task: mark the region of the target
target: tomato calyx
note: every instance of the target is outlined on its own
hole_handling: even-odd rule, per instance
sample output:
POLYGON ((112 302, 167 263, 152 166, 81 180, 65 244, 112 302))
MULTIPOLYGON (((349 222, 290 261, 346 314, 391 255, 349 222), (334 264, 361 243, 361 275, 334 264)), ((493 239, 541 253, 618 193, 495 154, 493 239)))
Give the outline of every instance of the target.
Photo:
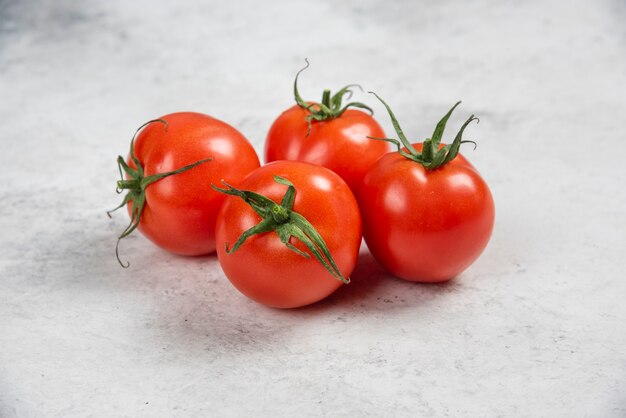
POLYGON ((303 100, 300 94, 297 86, 298 78, 303 71, 307 69, 310 65, 308 59, 305 59, 306 65, 297 72, 294 82, 294 95, 296 103, 302 108, 311 112, 305 117, 308 124, 307 137, 309 135, 313 121, 323 121, 340 117, 348 108, 353 107, 364 109, 373 115, 373 110, 368 106, 360 102, 350 102, 342 106, 343 99, 349 100, 353 93, 352 88, 356 87, 363 91, 362 87, 357 84, 351 84, 344 87, 331 96, 331 92, 328 88, 323 91, 321 103, 314 102, 310 103, 303 100))
POLYGON ((395 130, 400 139, 388 138, 383 138, 367 137, 371 139, 386 141, 392 143, 398 148, 398 152, 404 157, 422 165, 426 170, 434 170, 446 164, 451 161, 458 155, 461 144, 466 143, 472 143, 476 148, 476 142, 462 139, 464 131, 469 124, 474 120, 478 123, 479 119, 472 114, 461 127, 453 142, 440 147, 443 134, 448 120, 455 109, 462 101, 458 101, 438 123, 431 138, 425 139, 422 144, 422 153, 418 152, 404 134, 394 114, 388 104, 374 92, 368 92, 375 96, 385 107, 388 112, 395 130))
POLYGON ((210 185, 216 191, 230 195, 239 197, 251 207, 262 219, 258 224, 243 232, 230 250, 226 244, 226 253, 230 254, 238 250, 247 239, 255 235, 274 231, 285 246, 297 254, 310 259, 310 255, 302 251, 289 242, 292 237, 300 240, 332 276, 346 284, 351 281, 343 276, 335 262, 323 238, 306 218, 292 209, 295 200, 296 190, 294 185, 288 180, 279 176, 274 176, 274 181, 282 185, 288 186, 286 193, 279 204, 268 198, 252 191, 240 190, 221 180, 227 188, 220 188, 214 185, 210 185))
POLYGON ((160 119, 155 119, 147 122, 138 128, 133 137, 130 144, 130 157, 136 167, 135 169, 130 167, 122 156, 118 156, 117 161, 121 179, 117 181, 116 191, 120 195, 124 190, 128 190, 121 204, 106 213, 111 219, 111 213, 125 206, 132 201, 131 219, 129 224, 118 238, 115 250, 116 257, 121 266, 125 268, 129 267, 129 262, 123 263, 119 256, 119 245, 121 240, 131 234, 138 226, 145 206, 146 200, 145 191, 148 186, 166 177, 184 172, 193 168, 201 164, 212 160, 212 158, 207 158, 169 172, 154 174, 149 176, 145 176, 144 169, 141 163, 134 153, 134 142, 139 132, 146 126, 152 123, 162 123, 167 128, 167 121, 160 119), (126 180, 124 172, 128 178, 126 180))

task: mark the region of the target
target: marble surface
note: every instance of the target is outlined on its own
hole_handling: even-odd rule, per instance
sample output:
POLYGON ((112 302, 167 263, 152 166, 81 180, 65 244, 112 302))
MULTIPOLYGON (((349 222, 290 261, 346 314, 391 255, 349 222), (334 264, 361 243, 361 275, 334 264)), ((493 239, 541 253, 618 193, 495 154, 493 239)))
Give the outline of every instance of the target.
MULTIPOLYGON (((0 0, 0 168, 0 417, 375 416, 472 417, 626 417, 626 285, 625 157, 626 149, 626 5, 620 0, 498 2, 360 1, 210 2, 0 0), (205 112, 235 125, 261 150, 266 131, 279 112, 292 104, 291 82, 306 56, 313 64, 300 82, 303 96, 317 101, 322 89, 356 82, 383 95, 395 109, 406 133, 415 139, 430 135, 435 121, 458 98, 464 102, 450 124, 456 127, 472 112, 482 119, 467 132, 480 146, 463 151, 491 185, 498 212, 492 242, 479 260, 459 278, 445 285, 415 285, 388 276, 364 249, 352 282, 321 303, 299 310, 271 310, 242 297, 223 276, 214 257, 182 258, 160 251, 139 234, 129 238, 122 248, 133 264, 121 270, 113 254, 116 238, 128 220, 122 213, 109 220, 104 211, 117 205, 115 157, 126 152, 131 133, 144 121, 169 112, 187 110, 205 112)), ((381 107, 365 94, 357 97, 372 104, 382 125, 391 133, 391 126, 381 107)))

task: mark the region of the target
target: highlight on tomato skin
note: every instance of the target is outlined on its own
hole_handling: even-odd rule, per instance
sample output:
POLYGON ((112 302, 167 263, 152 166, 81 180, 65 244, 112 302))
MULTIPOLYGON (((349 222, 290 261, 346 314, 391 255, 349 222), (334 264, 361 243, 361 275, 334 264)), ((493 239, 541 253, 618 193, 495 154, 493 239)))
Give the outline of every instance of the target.
POLYGON ((358 195, 364 226, 364 239, 373 257, 395 276, 409 281, 430 282, 446 281, 458 276, 478 258, 488 243, 492 233, 495 215, 495 208, 489 188, 474 168, 455 159, 452 163, 431 172, 396 153, 391 153, 381 158, 365 177, 358 195))
MULTIPOLYGON (((323 167, 301 162, 278 161, 263 166, 249 174, 234 191, 222 185, 216 186, 235 194, 227 197, 218 215, 216 228, 217 252, 220 265, 226 276, 239 291, 251 299, 266 306, 278 308, 296 308, 320 301, 330 295, 342 285, 342 281, 347 282, 356 265, 362 234, 361 219, 356 199, 345 182, 336 174, 323 167), (299 238, 299 233, 282 221, 290 222, 295 218, 304 218, 322 239, 331 258, 323 256, 324 263, 311 252, 312 247, 299 238), (248 235, 242 243, 241 237, 245 232, 262 224, 271 213, 259 207, 277 205, 288 208, 291 201, 293 205, 289 217, 282 217, 267 228, 260 226, 262 232, 248 235), (257 210, 245 201, 244 197, 253 202, 257 210)), ((310 236, 316 235, 299 224, 295 225, 310 236)))
POLYGON ((423 282, 443 282, 458 276, 479 257, 489 242, 493 230, 495 218, 495 205, 488 185, 467 159, 458 153, 460 145, 465 142, 462 138, 464 129, 473 121, 477 120, 473 115, 468 118, 455 138, 449 145, 441 142, 447 120, 460 101, 438 123, 432 136, 421 143, 410 143, 403 133, 395 116, 387 104, 379 98, 387 109, 400 139, 384 139, 395 144, 398 150, 381 157, 364 177, 357 194, 364 225, 364 239, 373 257, 394 275, 405 280, 423 282))
MULTIPOLYGON (((229 124, 207 115, 193 112, 180 112, 163 116, 142 126, 131 142, 131 150, 127 158, 117 157, 123 178, 118 183, 118 191, 127 193, 120 207, 127 206, 131 221, 128 227, 120 236, 118 242, 137 228, 151 241, 158 246, 173 253, 190 256, 207 254, 215 251, 215 225, 217 214, 225 196, 211 189, 211 183, 224 179, 236 185, 250 172, 259 167, 260 163, 254 148, 243 135, 229 124)), ((116 253, 121 265, 126 266, 121 260, 116 246, 116 253)))
POLYGON ((297 79, 301 72, 309 66, 308 65, 299 71, 294 82, 294 95, 296 104, 280 114, 273 123, 266 137, 264 152, 266 162, 281 160, 301 161, 323 166, 335 172, 356 192, 362 178, 375 161, 389 151, 389 145, 383 141, 370 141, 368 137, 386 137, 383 129, 373 117, 371 108, 360 102, 341 103, 343 99, 349 99, 354 88, 361 88, 357 85, 347 85, 332 96, 330 90, 323 91, 321 103, 305 101, 300 97, 297 86, 297 79))

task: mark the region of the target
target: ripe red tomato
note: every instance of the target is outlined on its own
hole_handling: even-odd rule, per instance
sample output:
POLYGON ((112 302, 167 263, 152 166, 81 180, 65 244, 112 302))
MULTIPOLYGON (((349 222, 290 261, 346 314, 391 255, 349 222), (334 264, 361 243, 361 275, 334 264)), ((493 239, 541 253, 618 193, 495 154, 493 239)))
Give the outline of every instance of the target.
POLYGON ((385 142, 368 140, 368 136, 385 137, 384 131, 372 116, 362 111, 347 108, 351 106, 370 109, 361 103, 349 103, 343 107, 341 103, 343 96, 349 95, 351 86, 347 86, 332 97, 327 89, 324 93, 321 104, 302 101, 297 90, 297 75, 294 90, 297 104, 283 112, 275 121, 268 132, 265 145, 265 161, 287 160, 302 161, 324 166, 340 175, 353 191, 356 191, 362 178, 377 159, 390 150, 385 142))
POLYGON ((132 222, 124 233, 129 234, 138 223, 139 230, 157 245, 171 252, 183 255, 199 255, 215 252, 215 223, 218 211, 225 197, 211 188, 211 183, 223 179, 236 185, 250 172, 259 167, 259 160, 252 146, 242 134, 226 123, 204 114, 188 112, 170 114, 148 124, 139 132, 132 146, 134 154, 128 157, 127 166, 131 171, 124 168, 123 157, 119 157, 120 169, 126 171, 126 180, 118 181, 118 189, 129 189, 126 201, 132 222), (153 182, 141 189, 141 184, 131 175, 138 166, 142 167, 144 183, 153 182), (205 159, 211 159, 198 164, 193 164, 205 159))
POLYGON ((334 173, 323 167, 300 162, 278 161, 261 167, 250 174, 240 183, 239 188, 245 190, 256 210, 239 195, 229 196, 224 203, 218 216, 216 230, 218 259, 225 274, 237 289, 250 298, 267 306, 282 308, 300 307, 323 299, 336 290, 342 283, 340 279, 349 277, 355 266, 361 240, 361 220, 356 199, 344 181, 334 173), (280 233, 261 227, 262 233, 249 236, 242 244, 240 238, 245 231, 262 224, 267 217, 279 212, 276 207, 285 202, 289 182, 293 184, 295 195, 291 214, 281 219, 291 221, 296 217, 293 212, 304 217, 323 239, 338 270, 330 270, 311 254, 311 249, 295 236, 280 238, 280 233), (258 201, 263 201, 268 208, 265 212, 258 210, 258 201))
MULTIPOLYGON (((372 255, 388 270, 398 277, 411 281, 434 282, 445 281, 455 277, 473 263, 487 245, 492 232, 495 213, 494 204, 489 188, 476 169, 464 157, 455 154, 442 165, 432 168, 405 156, 432 154, 433 159, 442 152, 458 150, 463 130, 474 119, 473 115, 465 124, 451 146, 446 149, 438 142, 452 109, 440 124, 440 135, 436 130, 431 143, 423 146, 433 148, 425 152, 422 144, 413 144, 415 154, 406 147, 401 152, 391 152, 380 159, 364 177, 358 196, 364 224, 364 238, 372 255)), ((395 124, 395 118, 389 109, 395 124)))

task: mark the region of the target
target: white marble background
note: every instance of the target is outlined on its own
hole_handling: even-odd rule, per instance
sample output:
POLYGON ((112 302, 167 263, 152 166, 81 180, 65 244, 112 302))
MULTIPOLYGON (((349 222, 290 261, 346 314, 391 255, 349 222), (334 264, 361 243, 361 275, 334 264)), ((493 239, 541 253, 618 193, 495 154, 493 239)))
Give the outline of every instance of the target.
MULTIPOLYGON (((626 4, 622 1, 329 1, 140 1, 0 0, 0 365, 0 417, 375 416, 474 417, 626 417, 626 261, 626 199, 623 183, 626 179, 626 4), (116 237, 128 220, 122 212, 108 220, 104 211, 117 205, 115 156, 126 153, 131 134, 144 121, 172 111, 193 110, 208 113, 235 125, 261 150, 266 131, 279 112, 292 104, 292 78, 307 56, 313 64, 300 81, 304 97, 317 100, 323 88, 357 82, 387 98, 411 138, 429 136, 436 120, 458 99, 465 101, 450 125, 456 127, 472 112, 482 119, 467 132, 480 146, 464 152, 491 185, 497 208, 496 228, 488 250, 465 274, 447 285, 417 285, 388 277, 364 250, 351 284, 317 305, 290 311, 268 309, 243 298, 224 277, 214 257, 182 258, 160 251, 138 234, 122 244, 132 268, 121 270, 113 254, 116 237)), ((380 105, 362 94, 374 107, 388 133, 392 129, 380 105)))

